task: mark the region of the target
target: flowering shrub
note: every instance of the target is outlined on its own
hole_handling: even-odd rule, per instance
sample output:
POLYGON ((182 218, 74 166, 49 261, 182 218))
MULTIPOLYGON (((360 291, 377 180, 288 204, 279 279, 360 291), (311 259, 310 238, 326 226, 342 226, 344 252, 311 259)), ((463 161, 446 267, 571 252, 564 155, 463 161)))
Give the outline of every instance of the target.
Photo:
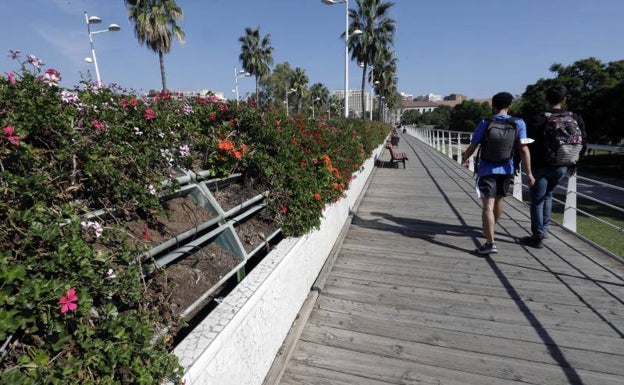
MULTIPOLYGON (((180 187, 175 177, 179 169, 206 170, 215 178, 236 173, 270 188, 269 208, 286 235, 299 235, 319 226, 323 208, 341 198, 353 174, 390 131, 390 127, 359 120, 310 120, 301 115, 290 119, 274 110, 261 111, 250 105, 223 102, 212 96, 187 101, 165 92, 150 101, 117 87, 100 88, 86 82, 71 90, 58 87, 62 74, 54 69, 43 69, 42 61, 34 56, 10 52, 20 68, 0 76, 0 278, 0 384, 156 384, 180 372, 176 358, 170 353, 172 336, 158 339, 155 334, 178 321, 167 304, 168 293, 149 286, 140 257, 145 250, 124 231, 123 221, 130 218, 150 219, 166 211, 162 198, 180 187), (105 212, 117 220, 105 221, 96 213, 105 212)), ((137 231, 149 239, 146 227, 137 231)))

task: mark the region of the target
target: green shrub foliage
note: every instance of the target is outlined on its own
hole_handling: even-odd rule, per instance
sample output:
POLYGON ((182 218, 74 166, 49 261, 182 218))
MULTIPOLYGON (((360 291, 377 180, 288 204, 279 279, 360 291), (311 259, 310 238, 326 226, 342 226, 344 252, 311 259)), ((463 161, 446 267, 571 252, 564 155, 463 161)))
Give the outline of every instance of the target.
POLYGON ((165 211, 161 198, 179 187, 175 177, 180 170, 208 170, 214 179, 239 172, 250 182, 269 187, 269 209, 285 234, 297 236, 319 227, 323 208, 341 198, 354 174, 389 133, 389 126, 362 120, 313 120, 303 116, 287 117, 273 109, 264 112, 251 103, 225 103, 212 95, 188 99, 164 92, 149 100, 119 87, 96 87, 86 81, 72 90, 59 88, 60 72, 43 68, 40 59, 11 51, 19 69, 0 76, 0 342, 0 384, 157 384, 166 380, 179 381, 180 368, 171 350, 172 336, 155 338, 158 332, 178 321, 167 305, 168 292, 148 286, 140 256, 145 252, 119 225, 124 219, 140 217, 147 220, 165 211), (117 220, 103 221, 103 214, 111 215, 117 220))

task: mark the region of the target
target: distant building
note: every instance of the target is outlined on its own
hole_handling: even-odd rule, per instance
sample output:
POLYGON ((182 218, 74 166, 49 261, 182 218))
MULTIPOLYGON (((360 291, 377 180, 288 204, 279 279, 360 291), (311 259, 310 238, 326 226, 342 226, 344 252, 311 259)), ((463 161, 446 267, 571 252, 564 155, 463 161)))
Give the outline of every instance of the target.
POLYGON ((402 109, 401 116, 404 111, 412 110, 416 110, 422 113, 431 112, 437 108, 438 108, 440 104, 435 102, 427 101, 422 101, 412 100, 414 101, 406 100, 402 100, 401 111, 402 109))
POLYGON ((461 94, 452 94, 445 96, 441 102, 440 101, 440 105, 445 105, 451 107, 453 107, 459 104, 468 99, 465 95, 461 94))
MULTIPOLYGON (((362 104, 362 97, 366 98, 365 99, 365 109, 364 113, 368 114, 371 109, 371 101, 370 94, 366 91, 362 95, 362 91, 358 89, 359 90, 349 89, 349 101, 348 99, 349 107, 349 116, 354 117, 363 117, 362 104)), ((330 95, 334 96, 342 101, 344 98, 344 90, 342 89, 330 91, 330 95)))
POLYGON ((419 96, 415 99, 413 100, 418 101, 434 102, 438 102, 442 101, 442 96, 436 94, 430 93, 428 94, 419 96))

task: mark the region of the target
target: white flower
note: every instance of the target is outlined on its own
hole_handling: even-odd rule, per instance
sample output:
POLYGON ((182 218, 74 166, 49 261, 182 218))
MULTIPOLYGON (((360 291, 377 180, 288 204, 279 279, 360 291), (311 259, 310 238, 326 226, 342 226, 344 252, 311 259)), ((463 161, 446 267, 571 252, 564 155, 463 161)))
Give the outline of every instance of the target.
POLYGON ((182 112, 186 115, 191 115, 189 114, 193 113, 193 109, 191 105, 185 104, 182 108, 182 112))
POLYGON ((185 145, 179 147, 180 155, 180 156, 185 157, 187 157, 191 155, 189 146, 185 144, 185 145))
POLYGON ((103 229, 101 225, 97 222, 91 221, 84 221, 80 223, 83 229, 83 230, 88 231, 92 230, 97 239, 98 238, 103 234, 103 229))
POLYGON ((134 127, 135 135, 142 135, 143 133, 140 129, 139 127, 134 127))
POLYGON ((62 102, 67 103, 76 103, 80 102, 78 94, 74 92, 64 90, 62 91, 61 92, 61 98, 62 102))
POLYGON ((108 269, 105 276, 106 279, 112 279, 116 278, 116 276, 113 269, 108 269))
POLYGON ((148 192, 152 195, 156 195, 156 190, 152 184, 151 183, 148 187, 148 192))

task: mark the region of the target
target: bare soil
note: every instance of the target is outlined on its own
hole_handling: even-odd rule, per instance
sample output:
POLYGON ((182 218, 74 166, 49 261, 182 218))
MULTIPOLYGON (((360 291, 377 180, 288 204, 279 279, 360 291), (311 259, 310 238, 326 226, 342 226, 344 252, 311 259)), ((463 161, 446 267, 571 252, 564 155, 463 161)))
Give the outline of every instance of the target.
POLYGON ((148 250, 180 234, 197 227, 215 217, 215 215, 205 208, 196 203, 190 196, 172 198, 165 203, 165 207, 168 211, 167 215, 159 215, 154 219, 135 218, 124 223, 125 228, 135 245, 139 245, 146 250, 148 250))
POLYGON ((212 194, 224 211, 228 211, 254 197, 265 192, 264 189, 253 186, 249 183, 236 183, 216 188, 210 190, 212 194))
POLYGON ((261 211, 261 212, 236 224, 234 228, 246 252, 250 253, 255 250, 258 246, 264 244, 268 247, 268 237, 279 229, 273 218, 269 217, 265 209, 261 211))
MULTIPOLYGON (((152 289, 169 293, 168 302, 171 306, 173 317, 182 313, 228 274, 243 260, 242 256, 236 255, 210 241, 200 249, 158 271, 152 279, 152 289)), ((160 231, 152 231, 156 228, 148 224, 137 222, 132 225, 136 228, 141 228, 146 224, 150 230, 150 243, 163 242, 180 233, 206 222, 213 217, 207 210, 201 208, 189 197, 173 199, 169 204, 169 215, 161 221, 160 231)), ((263 243, 278 228, 271 217, 261 210, 235 226, 235 230, 246 252, 250 252, 263 243)), ((231 184, 211 193, 225 212, 264 192, 260 189, 248 187, 242 184, 231 184)), ((220 295, 220 288, 217 289, 184 318, 189 320, 207 304, 220 295)), ((134 233, 137 237, 141 238, 141 233, 134 233)))

